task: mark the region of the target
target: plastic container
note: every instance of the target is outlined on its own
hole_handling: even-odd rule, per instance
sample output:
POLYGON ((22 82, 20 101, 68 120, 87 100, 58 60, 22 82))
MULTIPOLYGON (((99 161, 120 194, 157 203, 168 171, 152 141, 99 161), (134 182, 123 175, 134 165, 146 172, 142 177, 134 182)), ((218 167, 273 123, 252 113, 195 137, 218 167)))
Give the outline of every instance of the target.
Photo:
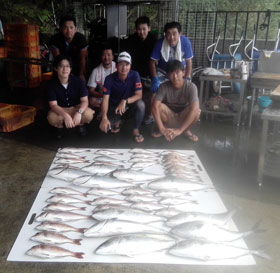
POLYGON ((3 132, 11 132, 28 125, 34 122, 34 118, 36 114, 36 109, 35 107, 16 105, 12 105, 0 104, 0 131, 3 132))
POLYGON ((272 99, 271 101, 270 97, 266 96, 260 96, 259 98, 258 96, 258 100, 259 112, 261 112, 262 113, 266 107, 267 108, 272 103, 272 99))

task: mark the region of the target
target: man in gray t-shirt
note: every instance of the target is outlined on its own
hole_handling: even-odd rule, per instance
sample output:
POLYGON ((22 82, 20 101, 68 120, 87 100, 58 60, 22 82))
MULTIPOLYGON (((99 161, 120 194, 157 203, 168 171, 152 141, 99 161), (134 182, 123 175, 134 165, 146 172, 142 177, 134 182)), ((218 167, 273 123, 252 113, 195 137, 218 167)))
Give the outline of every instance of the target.
POLYGON ((152 112, 158 128, 158 131, 154 131, 152 135, 154 137, 159 137, 163 135, 169 142, 179 135, 183 134, 191 140, 195 142, 198 141, 198 137, 190 132, 190 127, 199 119, 200 113, 199 103, 196 86, 188 80, 184 80, 184 68, 180 61, 175 60, 167 62, 167 73, 169 81, 162 84, 159 88, 152 105, 152 112))

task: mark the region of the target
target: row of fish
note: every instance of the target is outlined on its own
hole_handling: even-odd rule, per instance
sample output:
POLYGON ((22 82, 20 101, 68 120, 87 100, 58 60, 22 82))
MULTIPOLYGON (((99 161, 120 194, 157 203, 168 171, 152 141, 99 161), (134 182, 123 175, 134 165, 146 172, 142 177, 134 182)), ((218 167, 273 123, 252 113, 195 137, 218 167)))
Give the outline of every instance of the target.
POLYGON ((256 225, 252 230, 244 232, 238 232, 228 229, 228 225, 235 211, 224 213, 208 213, 198 212, 200 203, 193 194, 201 191, 205 192, 215 190, 212 186, 204 182, 193 156, 175 151, 167 151, 159 152, 141 149, 131 149, 129 160, 122 159, 125 154, 114 150, 96 150, 92 159, 92 149, 60 149, 54 162, 56 166, 49 171, 48 175, 52 178, 67 182, 67 186, 53 188, 49 193, 54 194, 46 200, 47 204, 40 215, 35 220, 41 223, 35 228, 41 231, 37 233, 30 239, 39 243, 26 252, 29 255, 49 258, 71 256, 77 258, 83 258, 83 252, 73 252, 57 245, 64 244, 80 245, 82 239, 105 237, 105 241, 96 247, 94 253, 101 255, 120 255, 130 257, 156 251, 162 251, 164 255, 171 255, 179 257, 204 260, 204 261, 220 259, 237 258, 245 255, 254 254, 267 258, 266 254, 260 251, 253 251, 236 246, 233 242, 258 231, 262 231, 256 225), (92 225, 88 227, 74 227, 64 222, 86 220, 92 225), (81 236, 78 240, 62 234, 67 232, 75 232, 81 236), (142 170, 157 167, 161 168, 163 172, 150 172, 142 170), (197 211, 191 211, 192 206, 197 206, 197 211), (82 187, 78 191, 75 187, 82 187))

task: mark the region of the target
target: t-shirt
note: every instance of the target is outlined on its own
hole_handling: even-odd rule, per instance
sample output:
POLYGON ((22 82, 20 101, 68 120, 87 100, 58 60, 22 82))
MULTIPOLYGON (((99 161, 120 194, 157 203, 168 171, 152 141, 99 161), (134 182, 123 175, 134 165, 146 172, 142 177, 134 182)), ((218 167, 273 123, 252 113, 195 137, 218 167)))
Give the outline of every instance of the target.
POLYGON ((75 106, 81 103, 80 98, 87 96, 88 96, 88 92, 84 82, 79 78, 75 76, 71 75, 70 75, 67 88, 64 87, 59 80, 60 79, 54 78, 47 82, 47 97, 48 101, 57 101, 57 102, 59 106, 68 108, 69 107, 75 106))
POLYGON ((85 48, 87 48, 88 44, 84 35, 78 32, 76 32, 70 44, 66 41, 62 33, 55 34, 51 39, 50 42, 50 47, 59 49, 60 54, 71 58, 73 63, 72 72, 73 74, 78 75, 79 75, 80 67, 80 51, 85 48))
POLYGON ((155 36, 149 32, 145 40, 143 40, 135 33, 128 38, 126 44, 126 48, 125 50, 129 52, 132 58, 132 69, 136 71, 140 74, 141 77, 149 77, 150 75, 149 68, 150 56, 157 40, 155 36))
POLYGON ((135 70, 130 70, 126 79, 124 82, 118 77, 118 72, 115 72, 106 77, 104 84, 103 90, 103 94, 106 95, 110 95, 109 104, 111 106, 118 106, 121 101, 121 100, 126 99, 134 95, 135 91, 141 91, 142 89, 142 84, 138 72, 134 71, 135 70))
POLYGON ((161 84, 156 95, 155 99, 160 101, 165 104, 173 111, 176 113, 178 113, 182 111, 187 108, 188 106, 194 102, 198 101, 198 98, 197 89, 196 85, 187 80, 183 84, 182 88, 177 90, 173 88, 170 81, 165 82, 161 84))
MULTIPOLYGON (((158 40, 154 47, 153 51, 151 55, 151 59, 158 61, 158 65, 157 66, 164 71, 166 71, 167 62, 164 60, 161 54, 161 50, 164 38, 158 40)), ((186 63, 185 60, 187 60, 193 58, 193 52, 190 40, 186 37, 181 35, 180 38, 181 42, 182 62, 185 67, 186 63)), ((174 59, 173 52, 175 51, 171 51, 169 56, 169 60, 170 60, 174 59)), ((175 49, 175 48, 176 47, 172 48, 175 49)))
POLYGON ((101 64, 93 70, 90 76, 88 81, 87 86, 95 88, 99 85, 102 87, 103 87, 106 76, 107 76, 116 71, 116 67, 114 61, 111 68, 104 68, 102 64, 101 64))

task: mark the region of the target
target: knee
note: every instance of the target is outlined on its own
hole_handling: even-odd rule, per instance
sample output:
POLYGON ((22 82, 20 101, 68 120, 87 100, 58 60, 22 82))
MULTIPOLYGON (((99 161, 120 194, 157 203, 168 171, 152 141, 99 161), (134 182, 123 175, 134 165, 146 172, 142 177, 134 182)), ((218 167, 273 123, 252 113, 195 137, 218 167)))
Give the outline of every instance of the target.
POLYGON ((61 127, 63 123, 63 117, 59 115, 58 115, 54 112, 53 111, 49 111, 47 117, 48 123, 52 126, 57 127, 61 127))
POLYGON ((90 123, 92 121, 95 111, 89 108, 88 109, 87 107, 83 113, 82 119, 82 123, 90 123))
POLYGON ((145 111, 145 104, 143 100, 138 100, 136 103, 136 107, 139 111, 143 112, 141 111, 145 111))

